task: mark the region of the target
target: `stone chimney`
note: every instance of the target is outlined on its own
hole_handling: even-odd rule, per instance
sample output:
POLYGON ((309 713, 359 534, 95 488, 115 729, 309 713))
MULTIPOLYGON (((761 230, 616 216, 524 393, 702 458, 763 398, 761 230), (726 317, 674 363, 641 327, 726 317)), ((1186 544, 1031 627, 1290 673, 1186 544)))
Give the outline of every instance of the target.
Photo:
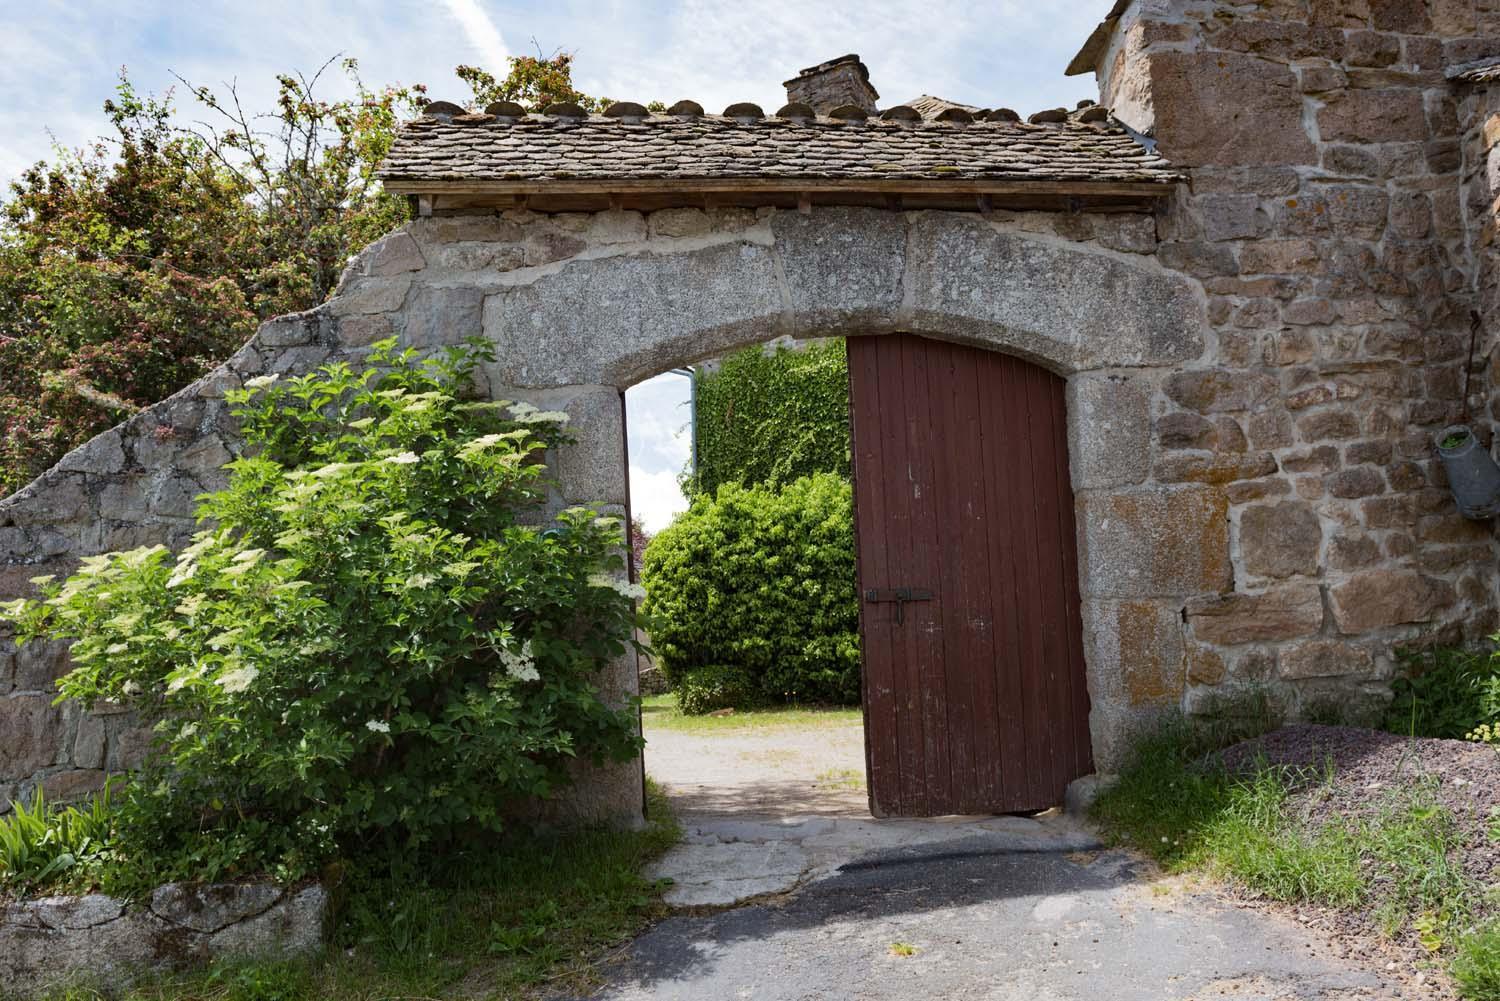
POLYGON ((848 54, 802 70, 795 78, 785 81, 788 103, 807 103, 817 114, 825 114, 840 106, 855 105, 871 113, 875 112, 879 94, 869 82, 869 72, 857 54, 848 54))

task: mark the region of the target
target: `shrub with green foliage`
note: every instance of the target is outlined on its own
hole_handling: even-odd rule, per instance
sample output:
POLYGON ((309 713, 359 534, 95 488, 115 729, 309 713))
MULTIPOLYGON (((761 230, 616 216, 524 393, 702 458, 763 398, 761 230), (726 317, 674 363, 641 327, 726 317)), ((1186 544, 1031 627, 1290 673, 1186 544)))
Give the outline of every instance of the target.
POLYGON ((860 667, 851 485, 837 474, 823 473, 794 481, 781 489, 724 484, 714 496, 698 496, 688 511, 653 539, 646 552, 644 577, 653 646, 687 713, 758 702, 853 703, 860 698, 860 667))
POLYGON ((385 342, 371 356, 376 368, 359 373, 340 363, 289 381, 265 376, 228 395, 252 454, 229 463, 229 486, 200 500, 205 526, 177 556, 160 546, 89 558, 66 582, 40 578, 42 596, 4 607, 22 639, 70 638, 74 670, 60 681, 62 695, 90 706, 108 699, 155 721, 155 754, 121 797, 120 848, 141 872, 205 879, 256 869, 294 877, 336 854, 479 838, 500 831, 510 808, 563 786, 573 759, 627 758, 638 750, 633 712, 608 707, 591 681, 604 664, 627 648, 637 622, 631 586, 618 583, 624 541, 620 522, 577 507, 540 526, 532 523, 545 495, 543 451, 565 440, 565 414, 465 401, 459 395, 485 351, 474 346, 423 362, 385 342))
POLYGON ((850 445, 847 359, 843 340, 833 340, 798 350, 780 349, 768 355, 761 347, 750 347, 727 357, 716 371, 696 374, 696 430, 697 468, 696 483, 688 485, 690 491, 712 496, 723 483, 780 484, 824 471, 850 476, 850 445))
POLYGON ((1484 727, 1500 725, 1500 650, 1470 651, 1447 648, 1436 648, 1403 654, 1405 673, 1393 682, 1393 700, 1386 713, 1382 728, 1391 732, 1412 736, 1464 740, 1484 727))
POLYGON ((40 789, 30 806, 17 801, 9 815, 0 817, 0 887, 14 887, 22 890, 61 882, 79 874, 92 872, 109 849, 114 819, 107 791, 85 807, 59 807, 47 802, 40 789))

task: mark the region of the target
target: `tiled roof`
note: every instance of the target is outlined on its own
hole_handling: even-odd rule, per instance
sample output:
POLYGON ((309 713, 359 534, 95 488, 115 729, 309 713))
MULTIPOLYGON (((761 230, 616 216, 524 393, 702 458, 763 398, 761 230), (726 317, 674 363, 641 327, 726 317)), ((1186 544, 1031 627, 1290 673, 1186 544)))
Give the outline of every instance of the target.
POLYGON ((790 105, 770 117, 753 105, 732 105, 724 115, 705 115, 691 102, 682 102, 665 115, 650 115, 638 104, 615 104, 602 116, 585 116, 573 106, 552 106, 545 115, 525 114, 517 105, 493 105, 486 114, 471 114, 449 104, 429 105, 426 116, 404 124, 378 174, 389 190, 400 192, 435 183, 489 184, 651 180, 860 182, 965 180, 972 181, 1172 182, 1180 177, 1163 158, 1144 148, 1097 106, 1039 113, 1024 123, 1005 110, 984 113, 983 121, 953 105, 936 122, 903 105, 867 119, 855 108, 835 109, 830 116, 815 116, 803 105, 790 105))

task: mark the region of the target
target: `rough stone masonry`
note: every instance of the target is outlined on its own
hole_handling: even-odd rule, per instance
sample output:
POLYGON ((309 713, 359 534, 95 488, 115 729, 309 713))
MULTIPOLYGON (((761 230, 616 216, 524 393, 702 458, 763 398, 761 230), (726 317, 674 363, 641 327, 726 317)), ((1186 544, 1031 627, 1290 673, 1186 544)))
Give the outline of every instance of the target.
MULTIPOLYGON (((795 101, 772 117, 747 104, 715 117, 684 101, 663 117, 623 104, 594 119, 562 106, 538 116, 500 105, 479 116, 435 107, 399 139, 386 184, 417 197, 424 215, 363 251, 325 306, 268 323, 240 353, 204 380, 83 447, 0 506, 0 597, 26 593, 29 577, 63 571, 87 553, 187 537, 193 495, 219 482, 218 466, 238 449, 222 390, 258 373, 299 372, 336 357, 357 363, 372 341, 393 335, 424 349, 483 333, 498 349, 482 390, 571 412, 580 442, 556 457, 563 501, 627 502, 620 392, 657 372, 769 339, 909 331, 1013 352, 1068 377, 1071 470, 1080 532, 1080 583, 1096 765, 1110 771, 1133 730, 1166 711, 1202 712, 1255 687, 1296 713, 1376 710, 1387 699, 1398 645, 1474 641, 1497 628, 1494 526, 1459 517, 1433 453, 1432 434, 1463 412, 1471 309, 1483 314, 1469 400, 1470 418, 1487 441, 1497 415, 1494 351, 1500 111, 1489 60, 1500 55, 1500 0, 1137 0, 1119 3, 1071 67, 1098 75, 1104 108, 1036 113, 900 106, 877 114, 863 66, 835 59, 829 86, 794 77, 803 96, 855 86, 850 104, 830 109, 795 101), (700 160, 672 160, 672 184, 641 195, 666 135, 699 144, 700 160), (556 164, 502 196, 495 184, 530 164, 556 164), (588 204, 570 164, 595 173, 601 204, 588 204), (502 151, 524 135, 538 156, 507 164, 502 151), (1176 170, 1159 169, 1130 134, 1153 146, 1176 170), (1105 189, 1110 170, 1129 184, 1105 189)), ((40 785, 59 797, 87 792, 145 752, 135 721, 50 704, 65 649, 0 651, 0 803, 40 785)), ((585 774, 582 792, 557 809, 568 817, 627 819, 641 810, 638 768, 585 774)), ((633 663, 605 672, 612 699, 634 691, 633 663)))

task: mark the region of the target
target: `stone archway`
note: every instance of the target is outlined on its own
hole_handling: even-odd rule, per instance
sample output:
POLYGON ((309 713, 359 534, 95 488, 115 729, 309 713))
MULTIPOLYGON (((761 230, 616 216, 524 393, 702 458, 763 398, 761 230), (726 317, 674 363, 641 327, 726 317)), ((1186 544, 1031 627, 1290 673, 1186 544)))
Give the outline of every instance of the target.
MULTIPOLYGON (((0 597, 25 592, 27 579, 91 553, 151 542, 179 543, 190 530, 190 498, 218 481, 218 467, 237 447, 221 398, 223 389, 255 374, 304 372, 333 358, 357 362, 372 342, 389 335, 426 350, 481 335, 495 345, 497 359, 482 372, 487 394, 570 411, 578 441, 555 458, 562 503, 626 501, 622 391, 651 375, 775 337, 856 336, 901 331, 1015 354, 1067 378, 1071 475, 1078 501, 1080 560, 1094 755, 1102 770, 1118 762, 1122 740, 1142 714, 1176 702, 1175 665, 1122 665, 1121 644, 1150 649, 1157 633, 1180 632, 1170 600, 1227 587, 1229 570, 1224 506, 1207 487, 1149 485, 1152 400, 1168 373, 1205 353, 1205 298, 1195 282, 1162 268, 1154 259, 1154 218, 1141 213, 972 213, 828 207, 805 212, 737 209, 549 215, 518 211, 421 218, 370 246, 351 264, 335 297, 314 311, 269 321, 237 356, 204 379, 79 449, 29 487, 0 503, 6 542, 0 597)), ((28 735, 0 753, 0 783, 83 789, 139 751, 127 722, 84 718, 40 700, 0 717, 28 735)), ((585 817, 639 815, 638 770, 629 768, 589 774, 564 812, 585 817)), ((633 692, 634 664, 616 667, 605 689, 616 698, 633 692)))

